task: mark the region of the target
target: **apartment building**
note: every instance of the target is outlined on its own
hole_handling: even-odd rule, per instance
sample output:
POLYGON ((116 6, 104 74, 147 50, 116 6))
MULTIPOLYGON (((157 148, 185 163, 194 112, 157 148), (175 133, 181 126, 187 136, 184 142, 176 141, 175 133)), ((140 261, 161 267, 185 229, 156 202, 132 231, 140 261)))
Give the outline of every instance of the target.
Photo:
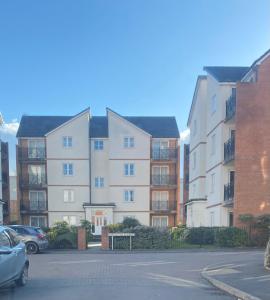
POLYGON ((18 223, 20 219, 19 214, 19 210, 17 198, 17 176, 15 175, 11 175, 13 176, 9 176, 9 191, 10 195, 9 208, 9 219, 10 223, 18 223))
POLYGON ((18 198, 20 202, 22 223, 41 226, 50 226, 59 221, 66 221, 70 224, 79 225, 81 219, 86 219, 95 224, 95 234, 100 235, 102 226, 121 222, 126 217, 136 217, 142 224, 157 226, 175 226, 179 220, 177 215, 180 194, 179 161, 179 134, 176 122, 174 117, 124 117, 109 109, 106 116, 90 116, 90 110, 86 110, 74 116, 23 116, 20 125, 17 135, 18 140, 17 159, 18 181, 18 198))
POLYGON ((182 213, 183 219, 182 223, 185 224, 186 224, 187 214, 187 207, 186 203, 188 202, 189 198, 189 155, 190 149, 189 144, 184 144, 183 159, 183 198, 182 209, 180 210, 182 213))
POLYGON ((9 164, 8 147, 8 143, 4 142, 0 140, 0 224, 7 223, 9 220, 9 164))
POLYGON ((270 116, 269 106, 270 94, 269 86, 270 68, 269 51, 253 63, 251 67, 205 67, 206 76, 199 76, 196 85, 188 122, 191 133, 190 140, 189 199, 186 205, 187 209, 187 226, 225 226, 240 225, 239 216, 245 214, 257 215, 270 213, 270 207, 269 196, 270 188, 268 175, 270 170, 269 163, 270 138, 266 126, 270 116))

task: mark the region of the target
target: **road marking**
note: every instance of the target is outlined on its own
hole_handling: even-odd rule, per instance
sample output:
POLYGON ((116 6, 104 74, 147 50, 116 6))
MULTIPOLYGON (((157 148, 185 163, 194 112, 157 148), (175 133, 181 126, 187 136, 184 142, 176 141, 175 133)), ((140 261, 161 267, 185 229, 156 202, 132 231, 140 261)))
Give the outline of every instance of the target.
POLYGON ((53 261, 48 263, 53 264, 60 264, 64 265, 73 264, 90 263, 93 263, 102 262, 102 260, 80 260, 78 261, 53 261))
POLYGON ((145 266, 155 265, 170 264, 174 264, 178 262, 166 261, 149 261, 147 262, 131 262, 123 263, 113 264, 111 265, 118 266, 128 266, 132 267, 145 266))
POLYGON ((246 252, 227 252, 215 253, 211 254, 217 256, 229 255, 244 254, 259 255, 260 255, 264 252, 254 251, 255 252, 248 251, 244 251, 246 252))
POLYGON ((192 288, 196 287, 203 288, 207 287, 206 285, 193 281, 176 277, 169 276, 161 274, 152 273, 148 273, 151 279, 164 283, 175 286, 188 287, 192 287, 192 288))

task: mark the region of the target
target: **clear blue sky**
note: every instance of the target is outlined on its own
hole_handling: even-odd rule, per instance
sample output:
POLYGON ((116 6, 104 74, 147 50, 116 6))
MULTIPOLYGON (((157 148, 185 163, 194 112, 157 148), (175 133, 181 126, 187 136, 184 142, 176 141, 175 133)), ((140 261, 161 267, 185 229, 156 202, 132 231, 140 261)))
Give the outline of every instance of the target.
POLYGON ((47 115, 73 115, 90 105, 93 115, 104 115, 106 106, 124 115, 176 115, 180 131, 185 129, 186 123, 197 75, 203 73, 203 65, 250 65, 253 61, 270 47, 270 0, 262 0, 144 0, 48 0, 44 1, 30 0, 10 0, 0 2, 0 109, 7 123, 15 118, 20 119, 22 114, 47 115))

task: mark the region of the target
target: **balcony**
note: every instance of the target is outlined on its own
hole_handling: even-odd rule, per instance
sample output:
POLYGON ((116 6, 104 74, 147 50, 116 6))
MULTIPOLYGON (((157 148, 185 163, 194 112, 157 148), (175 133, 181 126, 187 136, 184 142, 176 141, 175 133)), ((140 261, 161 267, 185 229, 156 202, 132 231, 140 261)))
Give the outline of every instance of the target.
POLYGON ((152 149, 152 160, 158 161, 162 161, 164 160, 166 161, 171 160, 176 160, 177 158, 177 149, 173 148, 169 148, 165 149, 152 149))
POLYGON ((42 213, 47 212, 47 201, 45 200, 30 200, 30 201, 26 203, 22 203, 20 207, 22 213, 42 213))
POLYGON ((174 175, 152 175, 151 182, 152 185, 155 186, 173 186, 177 184, 176 176, 174 175))
POLYGON ((226 102, 226 114, 225 121, 229 121, 231 119, 235 116, 236 108, 236 97, 235 93, 232 93, 232 94, 226 102))
POLYGON ((233 136, 225 143, 224 144, 224 163, 226 164, 233 160, 234 160, 235 156, 235 136, 233 136))
POLYGON ((22 162, 45 162, 46 158, 46 152, 45 147, 37 147, 33 148, 19 147, 19 160, 22 162))
POLYGON ((44 175, 38 176, 34 176, 30 175, 28 179, 24 179, 20 180, 20 184, 21 188, 25 188, 27 189, 29 188, 42 189, 47 187, 46 178, 46 176, 44 175))
POLYGON ((151 206, 151 210, 153 211, 160 212, 166 212, 176 210, 176 201, 160 200, 152 200, 151 206))
POLYGON ((8 176, 7 172, 3 172, 2 175, 2 185, 4 186, 8 185, 8 176))
POLYGON ((224 199, 225 205, 231 206, 233 204, 234 198, 234 183, 228 183, 228 184, 224 186, 224 199))

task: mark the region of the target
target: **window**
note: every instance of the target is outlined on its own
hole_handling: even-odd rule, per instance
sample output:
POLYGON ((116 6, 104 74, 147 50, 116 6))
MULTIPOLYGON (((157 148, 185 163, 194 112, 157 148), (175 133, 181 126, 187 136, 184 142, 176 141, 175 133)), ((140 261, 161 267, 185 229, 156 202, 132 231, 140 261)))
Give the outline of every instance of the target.
POLYGON ((215 187, 215 173, 214 173, 212 174, 211 175, 210 191, 212 193, 214 193, 215 187))
POLYGON ((104 186, 104 177, 95 177, 95 187, 98 188, 103 188, 104 186))
POLYGON ((215 94, 213 97, 212 95, 211 102, 211 114, 214 114, 216 112, 217 106, 217 99, 215 94))
POLYGON ((64 190, 64 202, 68 203, 69 202, 74 202, 74 190, 68 189, 69 190, 64 190))
POLYGON ((193 155, 193 170, 197 169, 196 168, 196 152, 194 152, 193 155))
POLYGON ((46 182, 45 170, 45 166, 43 165, 29 165, 28 167, 29 179, 29 183, 32 184, 45 184, 46 182))
POLYGON ((71 148, 72 146, 72 137, 70 136, 64 136, 63 139, 63 147, 66 148, 71 148))
POLYGON ((155 227, 163 227, 163 228, 168 226, 168 217, 166 216, 159 216, 161 217, 154 216, 156 217, 152 217, 152 226, 155 227))
POLYGON ((124 175, 127 176, 133 176, 135 173, 135 167, 133 163, 126 163, 124 166, 124 175))
POLYGON ((167 210, 169 207, 169 200, 168 202, 169 195, 168 191, 153 191, 152 194, 152 209, 155 210, 167 210))
POLYGON ((10 243, 8 236, 3 232, 1 232, 0 235, 0 247, 9 247, 11 246, 10 243))
POLYGON ((30 216, 30 226, 41 227, 45 227, 47 226, 46 217, 42 216, 30 216))
POLYGON ((124 148, 134 148, 134 137, 124 137, 124 148))
POLYGON ((94 149, 97 150, 103 150, 104 146, 104 144, 103 140, 95 140, 94 143, 94 149))
POLYGON ((216 150, 216 134, 213 134, 211 137, 211 155, 214 155, 216 150))
POLYGON ((73 164, 71 163, 64 163, 63 166, 63 174, 66 176, 72 176, 73 174, 73 164))
POLYGON ((63 216, 63 221, 67 222, 69 225, 76 225, 76 216, 63 216))
POLYGON ((197 120, 194 120, 193 127, 193 136, 195 136, 197 132, 197 120))
POLYGON ((134 202, 134 191, 132 190, 125 190, 124 193, 124 198, 125 202, 134 202))
POLYGON ((45 191, 29 191, 29 198, 30 206, 30 210, 46 210, 46 195, 45 191))

